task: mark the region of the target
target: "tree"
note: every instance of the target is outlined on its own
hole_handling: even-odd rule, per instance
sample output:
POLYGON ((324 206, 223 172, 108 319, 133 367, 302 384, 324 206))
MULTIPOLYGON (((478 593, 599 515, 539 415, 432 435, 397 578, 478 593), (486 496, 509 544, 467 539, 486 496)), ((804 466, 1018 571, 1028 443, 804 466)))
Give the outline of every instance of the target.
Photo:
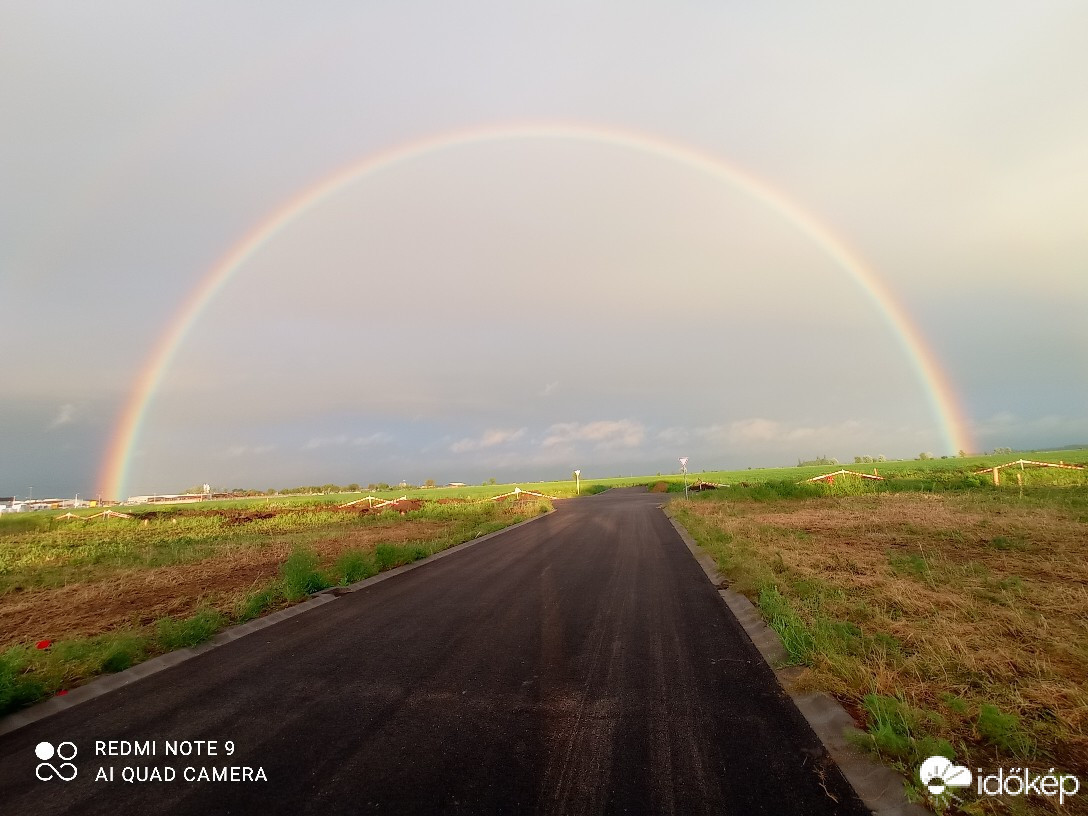
POLYGON ((424 484, 425 487, 429 488, 433 488, 437 485, 434 479, 427 479, 424 484))

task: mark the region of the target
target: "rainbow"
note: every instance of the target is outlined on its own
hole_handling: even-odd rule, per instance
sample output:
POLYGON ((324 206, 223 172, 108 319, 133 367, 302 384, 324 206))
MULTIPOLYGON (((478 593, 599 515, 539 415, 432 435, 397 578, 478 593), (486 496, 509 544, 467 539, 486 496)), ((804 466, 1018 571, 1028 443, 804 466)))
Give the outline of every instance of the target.
POLYGON ((111 436, 99 478, 101 496, 124 497, 129 463, 153 398, 181 345, 207 305, 242 267, 301 216, 319 206, 340 191, 375 174, 433 153, 466 145, 517 140, 559 140, 601 144, 661 158, 729 185, 782 217, 846 272, 863 290, 894 332, 923 386, 949 451, 973 449, 956 393, 922 335, 873 270, 834 233, 801 206, 765 182, 709 153, 644 134, 608 127, 546 122, 504 125, 447 132, 398 145, 364 157, 305 189, 268 215, 229 249, 199 282, 158 337, 134 383, 111 436))

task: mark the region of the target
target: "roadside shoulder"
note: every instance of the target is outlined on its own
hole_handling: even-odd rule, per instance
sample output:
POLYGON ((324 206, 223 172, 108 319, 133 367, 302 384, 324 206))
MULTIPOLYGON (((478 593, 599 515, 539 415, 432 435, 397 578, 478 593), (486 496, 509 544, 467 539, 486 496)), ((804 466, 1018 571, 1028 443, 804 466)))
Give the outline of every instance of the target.
POLYGON ((664 512, 729 609, 773 671, 781 687, 787 693, 863 802, 878 816, 926 816, 931 812, 918 804, 909 802, 904 791, 906 781, 899 773, 873 760, 851 744, 851 739, 862 734, 845 708, 832 697, 824 693, 797 693, 792 682, 795 671, 785 665, 787 652, 776 632, 765 622, 759 611, 749 599, 739 593, 724 587, 724 580, 711 556, 701 548, 664 505, 664 512))

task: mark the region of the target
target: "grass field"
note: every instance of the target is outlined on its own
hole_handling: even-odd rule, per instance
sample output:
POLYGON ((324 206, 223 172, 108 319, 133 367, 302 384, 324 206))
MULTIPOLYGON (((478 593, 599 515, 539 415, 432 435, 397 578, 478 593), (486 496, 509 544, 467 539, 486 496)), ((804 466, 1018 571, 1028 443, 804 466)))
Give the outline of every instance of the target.
POLYGON ((217 509, 204 504, 151 508, 132 519, 62 521, 43 513, 28 514, 0 524, 0 715, 72 688, 99 674, 118 671, 157 654, 202 642, 224 627, 303 600, 308 594, 338 584, 349 584, 401 564, 408 563, 544 511, 548 502, 428 504, 407 514, 337 511, 333 505, 292 502, 273 510, 263 502, 217 509))
MULTIPOLYGON (((937 468, 892 485, 839 479, 834 485, 797 485, 794 480, 707 492, 671 503, 677 518, 714 557, 733 588, 751 597, 784 642, 792 663, 803 668, 798 687, 828 691, 844 703, 867 733, 866 746, 914 780, 921 760, 938 752, 970 767, 1058 769, 1088 782, 1088 482, 1083 471, 1025 472, 1025 488, 975 484, 964 474, 943 478, 937 468)), ((950 813, 1052 813, 1051 800, 1043 798, 999 800, 970 793, 950 813)), ((1066 813, 1087 812, 1084 796, 1066 802, 1066 813)), ((925 800, 925 789, 914 783, 913 795, 925 800)))
MULTIPOLYGON (((1000 487, 978 470, 1022 458, 1088 464, 1088 449, 842 465, 847 469, 885 476, 883 483, 840 477, 831 485, 797 483, 839 469, 835 465, 691 473, 687 478, 732 486, 679 499, 683 478, 676 474, 582 480, 582 495, 638 483, 672 491, 677 517, 715 558, 734 588, 750 596, 783 639, 793 663, 802 668, 801 687, 829 691, 844 703, 867 734, 866 746, 913 779, 920 759, 943 752, 970 766, 1054 768, 1088 778, 1088 471, 1007 468, 1000 487)), ((169 506, 122 507, 132 520, 65 521, 62 511, 0 516, 0 714, 171 649, 202 642, 223 627, 283 607, 332 584, 350 583, 540 512, 547 503, 493 503, 484 500, 513 490, 514 484, 386 491, 381 498, 421 497, 425 508, 404 515, 339 512, 335 506, 363 495, 280 496, 169 506)), ((1049 802, 966 798, 963 813, 1049 813, 1049 802)), ((557 497, 574 496, 574 482, 521 483, 519 487, 557 497)), ((1087 812, 1082 795, 1065 812, 1087 812)))

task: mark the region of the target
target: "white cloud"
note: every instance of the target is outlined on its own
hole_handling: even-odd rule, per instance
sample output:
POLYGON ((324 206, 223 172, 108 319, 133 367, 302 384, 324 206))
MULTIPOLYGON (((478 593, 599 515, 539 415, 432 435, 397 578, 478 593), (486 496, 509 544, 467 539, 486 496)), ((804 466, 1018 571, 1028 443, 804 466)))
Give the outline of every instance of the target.
POLYGON ((606 420, 587 423, 560 423, 550 426, 541 445, 545 448, 570 445, 577 442, 592 442, 596 449, 633 448, 641 445, 645 437, 645 426, 633 420, 606 420))
POLYGON ((73 422, 75 417, 76 409, 75 405, 71 403, 66 403, 61 405, 56 416, 48 427, 50 430, 73 422))
POLYGON ((553 381, 545 385, 543 389, 540 393, 541 396, 551 396, 556 390, 559 386, 559 381, 553 381))
POLYGON ((463 438, 450 446, 450 450, 455 453, 462 453, 470 451, 489 448, 517 440, 524 436, 526 429, 520 428, 515 430, 505 429, 493 429, 485 431, 479 438, 463 438))

